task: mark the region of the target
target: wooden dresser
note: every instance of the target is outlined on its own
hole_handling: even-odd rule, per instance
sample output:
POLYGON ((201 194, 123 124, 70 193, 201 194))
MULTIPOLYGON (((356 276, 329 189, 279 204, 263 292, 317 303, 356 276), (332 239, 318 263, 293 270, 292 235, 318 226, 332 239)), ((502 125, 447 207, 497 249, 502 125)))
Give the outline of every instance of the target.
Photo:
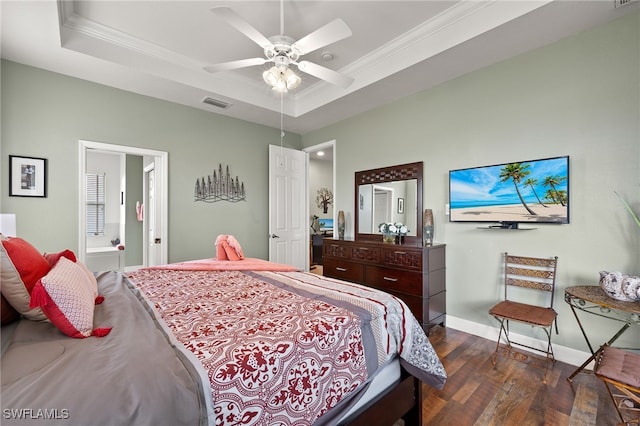
POLYGON ((445 325, 446 303, 446 270, 445 245, 441 244, 425 247, 404 244, 400 245, 366 241, 342 240, 328 238, 323 240, 323 275, 358 283, 386 291, 402 299, 408 306, 426 331, 438 324, 445 325))

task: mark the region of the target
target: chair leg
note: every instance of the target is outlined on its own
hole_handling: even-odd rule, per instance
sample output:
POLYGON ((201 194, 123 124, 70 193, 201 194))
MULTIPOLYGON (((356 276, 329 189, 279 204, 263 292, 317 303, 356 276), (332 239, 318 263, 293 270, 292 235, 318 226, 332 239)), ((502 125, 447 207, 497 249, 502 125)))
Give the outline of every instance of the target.
POLYGON ((494 367, 496 366, 497 362, 498 353, 500 345, 501 338, 504 331, 505 339, 507 340, 507 344, 510 348, 510 343, 507 330, 508 326, 508 321, 509 320, 496 318, 498 321, 500 325, 499 335, 497 339, 496 348, 493 356, 492 363, 494 367), (505 322, 507 322, 507 328, 505 328, 505 322))
POLYGON ((636 419, 625 420, 621 410, 640 412, 640 397, 629 390, 622 387, 619 387, 605 379, 602 379, 609 395, 623 424, 640 424, 640 417, 634 418, 636 419), (611 388, 612 385, 622 393, 614 393, 611 388), (626 404, 631 404, 628 406, 622 406, 626 404))
POLYGON ((551 338, 552 330, 550 329, 543 328, 547 336, 548 340, 548 344, 546 353, 545 358, 545 370, 542 382, 545 384, 548 382, 546 380, 548 369, 550 359, 554 365, 555 363, 555 356, 553 350, 553 348, 551 342, 551 338))
POLYGON ((610 386, 608 382, 604 380, 603 381, 604 383, 608 393, 611 399, 622 423, 624 424, 625 422, 624 418, 617 403, 613 393, 610 388, 610 386))
POLYGON ((516 345, 531 349, 544 354, 545 358, 545 369, 542 381, 545 385, 547 382, 547 377, 549 362, 555 364, 555 355, 553 351, 553 347, 551 341, 552 327, 548 328, 541 327, 545 332, 547 339, 547 346, 546 351, 541 349, 526 345, 526 344, 516 342, 512 342, 509 335, 509 320, 505 318, 501 318, 495 317, 500 324, 500 329, 495 351, 492 359, 492 363, 495 368, 497 361, 498 353, 503 333, 506 341, 505 343, 506 349, 510 352, 513 346, 516 345))

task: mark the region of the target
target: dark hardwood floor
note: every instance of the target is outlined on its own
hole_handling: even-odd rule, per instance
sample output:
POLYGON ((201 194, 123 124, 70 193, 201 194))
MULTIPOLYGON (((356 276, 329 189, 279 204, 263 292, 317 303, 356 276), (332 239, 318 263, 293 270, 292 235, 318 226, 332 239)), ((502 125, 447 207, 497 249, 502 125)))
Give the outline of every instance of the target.
MULTIPOLYGON (((491 357, 495 348, 495 342, 449 328, 437 327, 431 330, 429 337, 435 349, 441 358, 448 374, 448 381, 440 392, 423 384, 423 425, 454 425, 458 426, 475 425, 527 426, 531 425, 612 426, 620 422, 603 383, 591 373, 581 373, 570 383, 565 379, 577 368, 558 361, 549 370, 546 384, 541 383, 544 369, 525 361, 500 356, 496 367, 492 366, 491 357)), ((522 352, 529 361, 536 356, 522 352)))

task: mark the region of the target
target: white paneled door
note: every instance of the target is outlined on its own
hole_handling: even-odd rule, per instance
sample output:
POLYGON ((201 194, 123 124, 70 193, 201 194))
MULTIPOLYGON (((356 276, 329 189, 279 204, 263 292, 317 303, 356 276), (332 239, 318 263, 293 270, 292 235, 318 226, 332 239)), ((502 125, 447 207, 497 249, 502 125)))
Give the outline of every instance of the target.
POLYGON ((269 150, 269 257, 270 261, 292 265, 304 270, 308 270, 309 250, 309 245, 307 233, 308 224, 307 217, 308 206, 307 197, 307 170, 308 154, 304 152, 274 145, 270 145, 269 150))

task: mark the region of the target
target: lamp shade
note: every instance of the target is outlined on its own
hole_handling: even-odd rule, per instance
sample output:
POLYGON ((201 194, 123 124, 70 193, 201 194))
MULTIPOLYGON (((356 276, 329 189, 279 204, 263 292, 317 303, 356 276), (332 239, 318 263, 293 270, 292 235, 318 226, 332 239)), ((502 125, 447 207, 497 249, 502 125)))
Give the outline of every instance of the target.
POLYGON ((296 74, 290 68, 281 66, 274 66, 263 72, 263 80, 277 92, 285 92, 297 88, 301 82, 301 78, 296 74))
POLYGON ((301 81, 301 78, 297 75, 289 68, 288 67, 284 73, 284 77, 286 81, 287 89, 292 90, 298 87, 301 81))
POLYGON ((6 236, 16 236, 16 214, 0 214, 0 233, 6 236))
POLYGON ((263 78, 266 83, 273 87, 274 87, 278 84, 279 76, 280 78, 280 73, 278 69, 274 66, 268 70, 263 73, 263 78))

